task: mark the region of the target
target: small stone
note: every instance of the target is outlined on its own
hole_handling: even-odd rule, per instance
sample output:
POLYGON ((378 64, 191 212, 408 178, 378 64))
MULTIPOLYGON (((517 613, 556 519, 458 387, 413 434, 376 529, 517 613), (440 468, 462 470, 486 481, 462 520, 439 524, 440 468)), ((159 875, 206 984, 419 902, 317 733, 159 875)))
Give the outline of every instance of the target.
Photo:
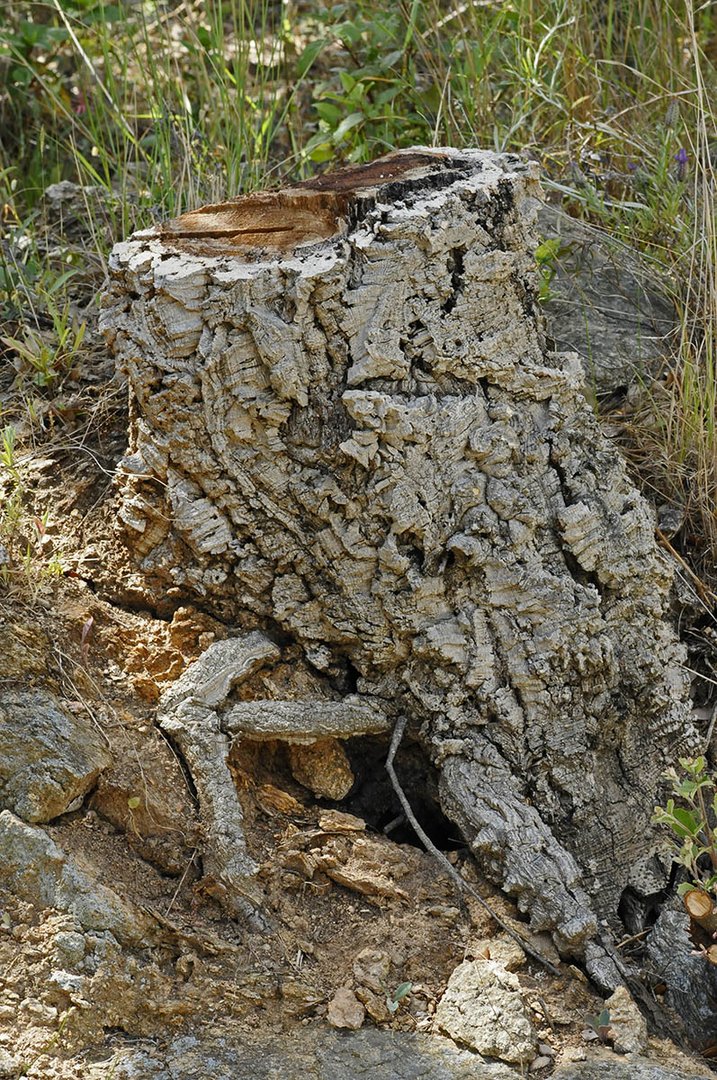
POLYGON ((646 1022, 626 987, 620 986, 615 991, 605 1002, 605 1007, 609 1013, 610 1033, 612 1037, 614 1050, 618 1053, 625 1054, 633 1053, 638 1054, 646 1049, 648 1041, 648 1035, 646 1022))
POLYGON ((12 1080, 20 1074, 20 1065, 16 1058, 12 1057, 6 1050, 0 1048, 0 1076, 1 1080, 12 1080))
POLYGON ((70 973, 63 970, 56 970, 50 973, 48 981, 51 985, 56 987, 67 994, 77 994, 83 992, 85 981, 85 977, 70 973))
POLYGON ((545 1043, 539 1043, 537 1049, 539 1055, 543 1056, 554 1057, 555 1055, 555 1051, 549 1044, 545 1043))
POLYGON ((366 830, 366 824, 365 820, 345 812, 334 810, 324 810, 319 812, 319 827, 322 831, 339 834, 361 832, 366 830))
POLYGON ((353 973, 356 983, 364 986, 375 993, 386 993, 389 981, 390 961, 387 955, 379 951, 367 948, 359 953, 353 963, 353 973))
POLYGON ((355 992, 358 999, 364 1006, 368 1015, 375 1023, 379 1024, 389 1022, 391 1017, 386 1001, 386 995, 373 992, 365 986, 359 985, 355 992))
POLYGON ((85 953, 86 944, 84 936, 79 933, 71 931, 61 931, 54 935, 53 941, 56 957, 61 961, 71 966, 75 965, 80 963, 84 957, 85 953))
POLYGON ((340 987, 335 993, 328 1007, 327 1018, 330 1025, 337 1028, 343 1028, 351 1030, 357 1030, 361 1028, 365 1018, 365 1008, 358 1000, 352 990, 346 987, 340 987))
POLYGON ((563 1052, 561 1056, 561 1062, 567 1064, 581 1062, 587 1060, 587 1055, 584 1049, 580 1047, 567 1047, 563 1052))
POLYGON ((38 1020, 47 1023, 53 1022, 57 1017, 57 1009, 53 1006, 47 1006, 36 999, 28 998, 22 1001, 20 1008, 38 1020))
POLYGON ((529 1073, 536 1073, 552 1065, 553 1058, 544 1054, 535 1058, 529 1067, 529 1073))
POLYGON ((295 780, 318 796, 334 801, 339 801, 345 798, 355 783, 355 778, 344 749, 338 740, 331 738, 318 740, 310 744, 290 744, 289 749, 289 764, 295 780))
POLYGON ((500 936, 492 938, 485 937, 471 940, 466 950, 466 957, 489 959, 501 965, 506 971, 513 972, 525 965, 526 955, 520 946, 508 936, 500 936))
POLYGON ((436 1020, 439 1028, 456 1041, 465 1044, 484 1056, 497 1058, 510 1063, 526 1064, 535 1058, 537 1040, 520 994, 520 985, 515 975, 493 960, 478 959, 471 961, 465 961, 455 969, 436 1011, 436 1020))

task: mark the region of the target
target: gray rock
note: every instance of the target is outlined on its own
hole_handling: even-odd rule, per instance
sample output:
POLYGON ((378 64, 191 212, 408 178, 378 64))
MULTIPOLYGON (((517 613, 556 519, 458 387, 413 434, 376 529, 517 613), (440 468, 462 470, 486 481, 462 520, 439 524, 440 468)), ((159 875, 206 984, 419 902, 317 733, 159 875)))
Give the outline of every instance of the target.
POLYGON ((632 1057, 627 1061, 610 1062, 603 1059, 572 1064, 560 1067, 552 1074, 551 1080, 714 1080, 714 1074, 708 1071, 701 1073, 690 1073, 688 1077, 685 1073, 654 1063, 643 1057, 632 1057))
POLYGON ((514 1063, 527 1063, 536 1056, 537 1040, 519 992, 520 985, 516 976, 496 961, 479 959, 463 962, 452 973, 446 990, 436 1010, 436 1021, 441 1030, 460 1043, 468 1046, 485 1056, 497 1058, 514 1063))
POLYGON ((1 1080, 13 1080, 20 1075, 21 1064, 9 1052, 4 1049, 0 1048, 0 1076, 1 1080))
POLYGON ((252 1046, 220 1038, 207 1041, 191 1037, 176 1038, 161 1057, 154 1051, 129 1050, 108 1065, 107 1075, 119 1080, 192 1080, 199 1075, 205 1080, 277 1080, 355 1080, 367 1076, 374 1080, 515 1080, 516 1072, 503 1065, 487 1063, 471 1052, 459 1049, 447 1039, 375 1029, 343 1033, 321 1029, 316 1032, 293 1033, 290 1038, 252 1046))
POLYGON ((123 944, 138 946, 147 945, 156 939, 155 926, 151 918, 86 873, 54 843, 43 829, 25 824, 6 809, 0 815, 0 864, 3 870, 3 885, 20 898, 41 907, 52 908, 72 914, 83 929, 111 931, 123 944))
POLYGON ((48 979, 48 983, 66 993, 73 995, 83 993, 86 981, 83 976, 77 975, 61 970, 56 970, 51 972, 48 979))
POLYGON ((617 1053, 641 1053, 646 1049, 648 1042, 648 1034, 646 1021, 625 986, 619 986, 605 1003, 605 1007, 609 1013, 609 1022, 614 1048, 617 1053))
POLYGON ((0 808, 11 810, 25 821, 35 823, 49 821, 66 811, 77 798, 85 795, 95 783, 100 773, 110 762, 110 755, 100 735, 87 717, 72 714, 52 693, 40 689, 3 691, 0 701, 0 808))
POLYGON ((57 960, 72 967, 78 964, 83 960, 86 949, 86 941, 82 934, 72 931, 60 931, 54 937, 53 942, 57 960))
POLYGON ((666 339, 676 326, 677 316, 655 269, 634 250, 583 222, 573 219, 555 207, 546 205, 539 213, 539 222, 544 238, 560 240, 560 249, 553 266, 555 272, 549 284, 549 298, 544 307, 548 330, 559 350, 571 350, 579 353, 588 385, 598 392, 607 393, 632 385, 641 373, 653 370, 667 352, 666 339))

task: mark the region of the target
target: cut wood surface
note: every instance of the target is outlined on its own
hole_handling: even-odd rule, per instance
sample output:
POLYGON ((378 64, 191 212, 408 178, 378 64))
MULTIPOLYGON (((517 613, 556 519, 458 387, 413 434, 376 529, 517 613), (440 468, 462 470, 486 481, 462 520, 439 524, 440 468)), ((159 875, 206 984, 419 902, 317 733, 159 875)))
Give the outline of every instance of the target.
POLYGON ((691 919, 710 936, 717 934, 717 908, 714 897, 703 889, 695 888, 685 893, 683 900, 685 908, 691 919))
POLYGON ((662 771, 691 743, 683 653, 666 616, 671 571, 655 544, 653 516, 586 403, 575 356, 551 353, 538 308, 533 229, 539 195, 535 167, 507 154, 418 149, 279 192, 249 196, 194 212, 115 246, 103 324, 131 393, 130 450, 120 466, 121 520, 142 571, 172 598, 191 594, 234 625, 298 644, 331 693, 365 701, 369 715, 407 716, 439 769, 442 806, 474 850, 482 868, 516 898, 536 930, 550 929, 562 951, 579 956, 603 919, 615 925, 622 892, 652 894, 665 885, 667 868, 651 820, 662 771))

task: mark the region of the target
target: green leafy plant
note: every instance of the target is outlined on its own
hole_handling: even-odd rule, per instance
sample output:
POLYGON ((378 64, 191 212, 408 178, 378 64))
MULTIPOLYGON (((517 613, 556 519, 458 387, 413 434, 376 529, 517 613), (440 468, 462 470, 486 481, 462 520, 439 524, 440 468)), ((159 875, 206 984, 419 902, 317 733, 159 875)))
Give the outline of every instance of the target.
POLYGON ((394 990, 386 995, 386 1004, 388 1011, 392 1014, 396 1013, 402 1000, 406 998, 410 993, 413 985, 412 982, 403 982, 397 986, 394 990))
POLYGON ((303 147, 303 158, 314 163, 323 163, 339 157, 352 162, 363 162, 397 145, 429 140, 431 123, 440 99, 432 82, 422 86, 416 67, 415 39, 418 29, 418 17, 423 5, 414 3, 408 12, 400 7, 380 9, 362 3, 354 4, 341 3, 330 7, 322 17, 322 37, 309 43, 297 61, 297 71, 306 74, 323 52, 338 48, 348 61, 345 67, 318 81, 313 92, 313 109, 318 119, 318 129, 303 147))
POLYGON ((17 433, 16 428, 12 425, 6 425, 0 434, 0 440, 2 444, 0 451, 0 464, 9 474, 15 486, 19 485, 20 481, 15 452, 17 433))
POLYGON ((681 895, 695 887, 710 891, 717 891, 717 779, 708 773, 706 759, 702 756, 695 758, 683 758, 679 759, 680 771, 672 767, 665 775, 671 782, 673 797, 667 800, 666 806, 655 808, 653 819, 656 823, 667 826, 673 835, 676 861, 685 867, 692 879, 678 887, 681 895))
POLYGON ((601 1043, 607 1043, 611 1041, 610 1012, 606 1007, 597 1016, 588 1016, 586 1022, 589 1028, 594 1031, 601 1043))
POLYGON ((16 354, 19 377, 27 371, 31 374, 32 380, 40 389, 50 387, 63 373, 69 370, 81 347, 86 331, 86 322, 80 322, 72 316, 69 299, 60 307, 49 294, 46 298, 46 304, 53 328, 45 330, 25 324, 22 340, 7 336, 0 337, 1 341, 16 354))
POLYGON ((561 244, 559 238, 545 238, 535 251, 535 259, 537 264, 540 279, 539 292, 539 300, 544 303, 551 299, 550 285, 557 271, 557 261, 561 252, 561 244))

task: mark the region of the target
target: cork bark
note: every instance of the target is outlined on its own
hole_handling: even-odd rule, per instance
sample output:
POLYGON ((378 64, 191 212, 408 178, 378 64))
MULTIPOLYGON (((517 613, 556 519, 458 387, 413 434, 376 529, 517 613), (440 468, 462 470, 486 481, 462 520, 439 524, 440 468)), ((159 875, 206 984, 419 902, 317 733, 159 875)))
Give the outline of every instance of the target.
MULTIPOLYGON (((515 897, 535 929, 550 929, 560 949, 579 956, 603 919, 614 922, 624 889, 645 895, 663 887, 667 868, 650 822, 661 772, 690 740, 683 656, 665 613, 671 574, 654 541, 654 521, 582 395, 577 357, 550 352, 537 306, 533 231, 539 195, 535 168, 508 154, 415 149, 276 193, 266 193, 199 210, 115 246, 103 325, 131 392, 130 448, 119 469, 122 527, 144 573, 172 595, 192 593, 207 607, 245 630, 261 630, 273 641, 298 643, 335 698, 343 694, 392 720, 406 714, 440 772, 441 805, 472 847, 483 869, 515 897)), ((291 723, 291 708, 283 703, 280 723, 291 723)))

